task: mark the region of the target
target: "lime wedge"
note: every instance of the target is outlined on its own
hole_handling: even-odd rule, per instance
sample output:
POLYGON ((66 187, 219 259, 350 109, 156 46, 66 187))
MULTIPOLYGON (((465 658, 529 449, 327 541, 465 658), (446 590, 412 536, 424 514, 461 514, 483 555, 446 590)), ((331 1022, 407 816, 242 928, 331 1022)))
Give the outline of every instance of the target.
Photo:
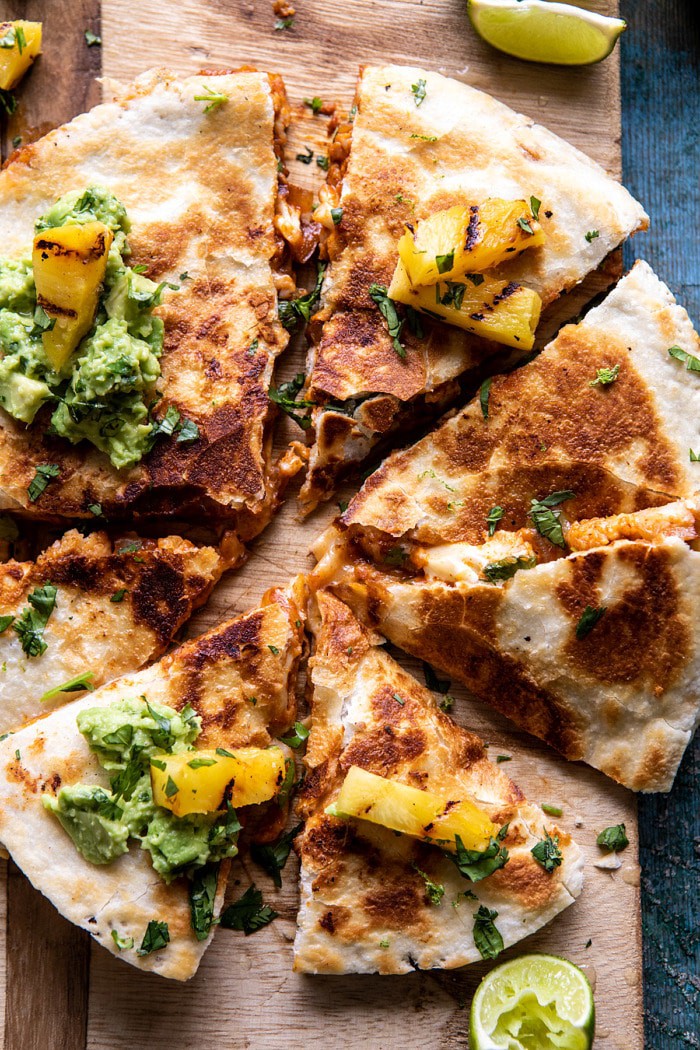
POLYGON ((528 954, 496 967, 480 983, 472 1003, 470 1023, 471 1050, 588 1050, 592 1046, 595 1023, 594 999, 590 984, 582 971, 565 959, 545 954, 528 954))
POLYGON ((624 20, 600 15, 569 4, 537 0, 467 0, 469 17, 478 35, 492 46, 508 54, 524 60, 563 65, 586 65, 601 61, 611 53, 620 35, 627 26, 624 20))

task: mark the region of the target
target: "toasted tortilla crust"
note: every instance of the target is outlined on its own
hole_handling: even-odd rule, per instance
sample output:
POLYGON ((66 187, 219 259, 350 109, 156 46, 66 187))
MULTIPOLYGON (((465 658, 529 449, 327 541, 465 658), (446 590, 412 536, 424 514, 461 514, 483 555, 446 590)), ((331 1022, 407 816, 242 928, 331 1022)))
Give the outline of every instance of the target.
MULTIPOLYGON (((0 744, 0 839, 28 878, 67 918, 88 931, 97 942, 132 965, 179 981, 192 977, 211 938, 198 942, 191 930, 187 882, 181 879, 167 886, 153 870, 146 852, 136 848, 106 866, 95 866, 83 859, 55 818, 44 809, 40 798, 47 792, 56 794, 62 785, 84 781, 106 783, 105 775, 76 727, 76 713, 85 708, 104 705, 128 696, 139 696, 178 709, 190 701, 204 720, 198 744, 205 747, 267 746, 280 728, 287 728, 294 718, 296 673, 303 642, 302 588, 298 580, 285 589, 267 593, 260 608, 230 621, 177 650, 149 668, 123 677, 27 726, 0 744), (149 920, 167 921, 171 941, 165 949, 142 957, 136 954, 149 920), (134 949, 118 949, 110 932, 114 930, 123 938, 134 938, 134 949)), ((220 910, 228 864, 222 864, 215 913, 220 910)))
POLYGON ((700 555, 676 536, 660 537, 657 542, 625 539, 519 571, 501 587, 484 582, 449 583, 376 566, 343 534, 330 530, 325 540, 326 553, 312 578, 314 585, 328 585, 362 619, 402 648, 451 675, 522 728, 550 744, 571 760, 583 760, 635 791, 670 791, 681 757, 700 719, 700 649, 694 611, 700 598, 700 555), (575 630, 586 607, 607 611, 586 637, 578 638, 575 630))
POLYGON ((42 694, 90 670, 94 688, 159 657, 197 606, 204 602, 225 566, 220 554, 211 547, 199 548, 177 536, 148 540, 124 542, 113 544, 103 531, 84 536, 73 529, 32 562, 11 561, 0 565, 0 615, 20 616, 28 604, 28 594, 49 581, 58 588, 56 604, 43 634, 47 650, 37 658, 24 655, 18 636, 11 628, 0 635, 0 661, 5 671, 0 677, 0 732, 7 732, 73 698, 76 694, 64 694, 42 703, 42 694))
POLYGON ((205 114, 205 103, 194 99, 212 85, 213 74, 177 80, 167 71, 151 71, 117 97, 18 151, 0 175, 0 239, 4 256, 19 257, 31 248, 34 219, 65 192, 98 183, 113 192, 124 203, 132 224, 130 264, 146 265, 150 277, 177 283, 179 292, 167 292, 157 312, 166 324, 159 413, 171 405, 198 425, 200 438, 189 445, 163 439, 134 469, 117 472, 104 455, 85 443, 78 446, 44 436, 41 421, 28 429, 0 411, 0 506, 45 518, 89 517, 88 504, 99 501, 109 518, 160 515, 206 515, 239 522, 242 538, 252 535, 265 523, 284 477, 271 469, 271 411, 267 393, 276 356, 285 348, 289 337, 278 321, 273 266, 279 262, 279 241, 273 225, 278 184, 276 140, 284 129, 275 126, 285 105, 279 78, 253 71, 216 75, 216 88, 228 101, 205 114), (62 471, 34 504, 26 493, 38 463, 57 463, 62 471))
MULTIPOLYGON (((598 267, 627 236, 649 225, 642 207, 593 161, 550 132, 483 93, 457 81, 416 67, 364 67, 359 80, 349 157, 345 162, 341 194, 342 220, 328 239, 329 265, 309 363, 309 397, 319 404, 390 394, 395 424, 408 414, 408 404, 426 392, 434 396, 436 413, 450 398, 449 382, 475 368, 499 348, 453 327, 422 319, 425 336, 419 339, 404 326, 401 338, 408 352, 404 361, 397 356, 383 320, 367 293, 372 283, 388 286, 397 260, 397 243, 405 227, 441 209, 494 196, 510 199, 537 197, 541 202, 539 217, 548 241, 543 248, 527 252, 506 267, 507 276, 537 290, 546 305, 598 267), (422 79, 426 85, 425 97, 418 107, 410 86, 422 79), (588 241, 584 235, 594 227, 599 235, 588 241)), ((315 443, 302 499, 309 506, 331 494, 343 462, 323 425, 324 409, 314 411, 315 443)), ((370 430, 352 451, 354 462, 360 461, 384 430, 370 430)), ((339 174, 334 168, 330 174, 335 192, 339 174)))
POLYGON ((539 866, 529 851, 542 834, 542 812, 530 805, 509 778, 489 761, 481 739, 459 727, 437 708, 434 697, 407 674, 379 646, 383 639, 361 627, 347 607, 325 591, 319 591, 313 626, 317 648, 310 664, 313 687, 313 723, 306 756, 307 773, 298 803, 307 825, 295 843, 301 859, 302 898, 295 948, 295 970, 320 973, 370 972, 405 973, 417 968, 456 967, 481 958, 472 936, 473 914, 481 903, 498 911, 497 925, 507 946, 536 930, 573 902, 582 884, 582 856, 567 833, 550 826, 550 833, 558 835, 564 858, 562 866, 550 875, 539 866), (473 798, 499 824, 510 823, 505 842, 511 858, 505 867, 477 885, 466 882, 438 849, 361 821, 343 821, 326 813, 351 765, 454 799, 473 798), (431 905, 418 867, 446 890, 442 906, 431 905), (464 899, 463 891, 471 889, 479 900, 464 899))
POLYGON ((700 472, 687 453, 700 444, 700 381, 667 353, 674 344, 697 356, 700 342, 688 316, 646 264, 640 261, 597 308, 590 311, 581 323, 565 327, 538 358, 507 376, 494 378, 488 396, 488 416, 485 420, 479 398, 411 448, 393 455, 368 479, 342 519, 347 524, 429 544, 462 541, 481 543, 486 535, 486 518, 493 505, 504 507, 503 528, 518 529, 529 523, 530 501, 567 488, 577 495, 563 506, 568 519, 598 517, 660 505, 676 497, 689 497, 700 485, 700 472), (592 386, 598 369, 620 365, 618 379, 607 387, 592 386))

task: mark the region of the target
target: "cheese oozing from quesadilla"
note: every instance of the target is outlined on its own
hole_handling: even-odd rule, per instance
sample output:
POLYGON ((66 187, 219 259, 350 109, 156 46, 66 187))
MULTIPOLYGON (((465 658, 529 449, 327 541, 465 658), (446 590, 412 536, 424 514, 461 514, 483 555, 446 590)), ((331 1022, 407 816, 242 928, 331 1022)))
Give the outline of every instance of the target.
POLYGON ((474 370, 499 349, 494 343, 421 316, 419 326, 399 313, 387 324, 386 311, 368 292, 372 286, 388 288, 397 263, 397 243, 407 225, 418 227, 436 212, 493 199, 534 201, 546 242, 501 266, 505 283, 522 285, 538 294, 545 306, 577 284, 629 236, 649 223, 641 206, 599 166, 563 140, 485 94, 455 80, 410 66, 369 67, 361 70, 353 122, 338 127, 333 144, 333 162, 321 205, 342 218, 331 223, 326 248, 330 260, 318 311, 312 322, 306 397, 317 405, 312 412, 314 441, 302 501, 307 510, 330 496, 342 471, 364 459, 379 440, 437 414, 459 395, 458 377, 474 370), (421 99, 412 89, 422 85, 421 99))
POLYGON ((298 805, 307 822, 295 844, 301 860, 301 904, 294 950, 294 969, 306 973, 406 973, 416 969, 449 968, 480 960, 492 951, 482 937, 484 923, 493 924, 493 940, 508 947, 547 923, 573 902, 581 889, 583 860, 580 850, 567 833, 547 820, 488 757, 481 741, 440 711, 434 698, 381 649, 382 638, 361 626, 347 606, 321 589, 312 623, 317 645, 310 665, 313 688, 312 725, 305 759, 307 770, 298 805), (472 851, 453 843, 453 852, 363 820, 332 815, 350 772, 359 767, 366 776, 451 800, 470 799, 486 816, 495 830, 487 849, 472 851), (544 845, 553 852, 550 860, 543 856, 544 845))
POLYGON ((125 539, 112 543, 104 532, 95 532, 87 536, 71 530, 32 562, 6 561, 0 567, 0 733, 7 733, 61 705, 89 689, 94 689, 128 671, 136 670, 160 656, 198 605, 203 604, 226 564, 212 547, 198 547, 174 535, 157 540, 125 539))
MULTIPOLYGON (((76 394, 53 410, 60 415, 53 438, 44 434, 52 408, 41 406, 36 376, 24 376, 22 406, 31 398, 37 421, 28 429, 0 406, 0 507, 47 519, 90 517, 89 503, 99 502, 110 520, 139 515, 202 515, 227 520, 242 540, 256 534, 269 519, 284 481, 300 465, 292 454, 273 466, 271 428, 274 412, 267 395, 276 358, 289 339, 278 318, 277 284, 288 294, 293 285, 285 270, 287 253, 274 221, 285 172, 279 168, 288 109, 280 79, 258 72, 208 74, 179 79, 165 71, 151 71, 109 101, 17 151, 0 175, 0 238, 6 283, 15 285, 28 275, 22 264, 31 253, 36 217, 51 215, 59 198, 75 201, 96 188, 118 202, 128 219, 128 256, 124 255, 126 279, 113 282, 109 263, 95 324, 86 338, 100 369, 76 367, 68 388, 76 394), (122 385, 127 371, 117 351, 136 307, 150 302, 151 329, 161 329, 162 351, 145 360, 150 335, 137 332, 142 379, 133 404, 111 414, 111 426, 131 427, 125 447, 115 454, 113 439, 93 417, 110 366, 122 385), (132 454, 147 428, 158 438, 140 459, 132 454), (36 474, 50 466, 50 482, 38 493, 30 490, 36 474)), ((49 349, 65 321, 50 305, 80 313, 84 306, 61 300, 61 275, 54 266, 52 291, 32 322, 44 330, 37 338, 49 349)), ((51 244, 66 226, 55 222, 45 231, 51 244)), ((0 330, 0 354, 5 359, 12 345, 0 330)))
POLYGON ((269 592, 261 607, 217 627, 196 640, 188 642, 145 670, 127 675, 19 730, 0 743, 0 839, 31 882, 71 921, 87 930, 101 945, 133 966, 181 981, 192 977, 212 936, 223 898, 229 858, 235 851, 239 820, 253 835, 276 831, 286 813, 275 801, 235 812, 230 806, 202 815, 179 816, 152 801, 148 764, 184 752, 192 763, 213 750, 268 749, 293 722, 296 709, 295 683, 303 642, 302 588, 294 581, 287 589, 269 592))

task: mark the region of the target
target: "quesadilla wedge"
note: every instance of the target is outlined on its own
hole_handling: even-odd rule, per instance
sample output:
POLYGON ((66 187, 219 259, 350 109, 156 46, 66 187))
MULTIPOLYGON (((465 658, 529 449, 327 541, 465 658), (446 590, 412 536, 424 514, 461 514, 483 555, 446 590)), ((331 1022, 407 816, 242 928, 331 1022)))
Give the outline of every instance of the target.
POLYGON ((252 71, 193 76, 179 80, 166 71, 150 71, 105 103, 16 152, 0 176, 0 395, 0 506, 45 519, 90 517, 89 504, 100 503, 109 519, 155 515, 201 515, 226 520, 243 539, 255 534, 268 520, 286 476, 296 467, 293 455, 275 467, 271 461, 272 410, 267 395, 275 359, 289 339, 277 317, 277 286, 292 290, 282 238, 275 230, 275 212, 283 179, 282 149, 288 110, 280 78, 252 71))
MULTIPOLYGON (((421 316, 422 336, 410 315, 400 328, 401 356, 371 288, 388 288, 397 263, 399 238, 435 212, 457 206, 477 206, 490 198, 527 202, 544 231, 545 244, 516 256, 501 269, 509 288, 521 283, 537 293, 545 307, 601 264, 610 252, 649 221, 640 205, 594 162, 555 135, 483 93, 457 81, 413 67, 364 67, 358 85, 354 121, 338 128, 330 151, 332 165, 314 217, 330 230, 326 248, 329 260, 318 312, 312 320, 306 399, 311 401, 314 442, 301 499, 307 509, 330 495, 342 470, 363 460, 381 437, 435 415, 458 396, 460 375, 472 373, 499 349, 495 343, 421 316)), ((503 354, 489 363, 489 372, 501 370, 503 354)))
MULTIPOLYGON (((286 591, 270 591, 259 608, 219 626, 142 671, 125 676, 23 728, 0 743, 0 838, 24 874, 69 920, 87 930, 97 942, 132 965, 179 981, 192 977, 211 938, 222 900, 230 856, 235 855, 239 826, 259 819, 257 806, 235 812, 224 798, 218 809, 183 818, 153 801, 153 775, 172 755, 191 754, 190 775, 211 773, 212 763, 241 749, 269 749, 276 734, 290 726, 296 710, 295 681, 303 640, 300 585, 292 584, 286 591)), ((272 799, 266 822, 278 827, 283 809, 272 799)), ((178 796, 178 784, 167 785, 166 796, 178 796)))
POLYGON ((547 742, 571 760, 583 760, 634 791, 668 791, 700 718, 700 642, 696 612, 700 594, 700 553, 696 550, 700 504, 695 499, 606 518, 561 524, 568 551, 546 552, 535 528, 498 532, 476 545, 466 542, 413 550, 399 569, 371 562, 345 531, 330 530, 316 552, 324 555, 316 571, 318 581, 331 586, 362 620, 411 653, 448 673, 521 727, 547 742))
POLYGON ((645 262, 638 262, 613 291, 578 324, 566 326, 536 359, 510 374, 485 382, 479 396, 423 440, 391 456, 370 476, 342 519, 345 525, 386 549, 405 541, 433 545, 459 542, 482 543, 492 508, 503 508, 499 529, 514 530, 531 524, 532 500, 541 500, 557 490, 573 492, 562 508, 570 520, 609 515, 691 497, 700 486, 700 467, 688 450, 700 450, 700 379, 691 366, 700 353, 700 341, 686 312, 645 262))
POLYGON ((196 607, 203 604, 225 567, 222 557, 211 547, 198 547, 174 535, 156 541, 126 538, 113 543, 103 531, 84 536, 72 529, 33 562, 9 561, 0 565, 0 733, 6 733, 72 699, 84 691, 94 689, 128 671, 136 670, 161 656, 196 607))
MULTIPOLYGON (((299 802, 307 824, 295 844, 301 860, 301 904, 294 950, 294 969, 309 973, 406 973, 416 969, 456 967, 491 956, 545 925, 573 902, 581 890, 583 859, 578 846, 526 799, 514 783, 488 758, 481 739, 459 727, 437 707, 435 698, 381 649, 382 638, 362 627, 345 605, 328 593, 320 590, 312 623, 317 645, 310 665, 313 688, 313 722, 306 755, 307 772, 299 802), (418 802, 432 793, 450 801, 447 808, 469 801, 482 811, 495 830, 487 861, 479 853, 468 858, 466 842, 436 844, 363 819, 335 815, 349 779, 356 771, 391 788, 417 793, 418 802), (542 845, 554 847, 554 861, 541 863, 542 845), (467 867, 474 862, 470 879, 458 864, 467 867)), ((407 818, 397 805, 398 820, 407 818)))

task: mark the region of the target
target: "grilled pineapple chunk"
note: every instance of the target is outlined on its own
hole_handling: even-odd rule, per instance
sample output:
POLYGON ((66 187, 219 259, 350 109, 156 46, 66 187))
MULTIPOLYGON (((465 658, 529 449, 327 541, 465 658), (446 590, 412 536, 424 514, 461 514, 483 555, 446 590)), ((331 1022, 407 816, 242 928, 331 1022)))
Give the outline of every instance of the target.
POLYGON ((454 850, 457 835, 466 849, 483 851, 498 830, 486 813, 469 800, 450 802, 431 793, 382 777, 356 766, 350 766, 337 799, 331 810, 338 817, 356 817, 454 850))
POLYGON ((442 280, 463 280, 468 274, 479 273, 495 267, 528 249, 542 245, 545 240, 544 232, 533 216, 531 207, 523 200, 512 201, 494 198, 477 205, 456 206, 438 212, 419 222, 414 234, 407 230, 399 242, 399 256, 413 285, 433 285, 442 280))
POLYGON ((473 333, 510 347, 530 350, 534 344, 534 337, 541 310, 541 299, 537 293, 514 282, 508 282, 495 274, 473 275, 464 282, 447 282, 421 287, 412 285, 403 263, 399 259, 388 293, 390 298, 473 333), (476 277, 483 277, 481 283, 473 284, 476 277))
POLYGON ((42 23, 21 20, 10 22, 0 22, 0 90, 11 90, 23 77, 41 50, 42 36, 42 23))
POLYGON ((235 807, 261 803, 274 797, 284 780, 286 769, 284 753, 278 748, 265 749, 250 747, 224 753, 224 749, 188 751, 151 759, 150 773, 154 800, 157 804, 171 810, 177 816, 213 812, 221 808, 225 800, 235 807))
POLYGON ((43 346, 53 368, 59 372, 93 324, 101 286, 105 276, 108 255, 113 239, 113 232, 101 222, 92 222, 82 225, 70 225, 44 230, 35 237, 32 261, 38 304, 55 323, 43 333, 43 346))

